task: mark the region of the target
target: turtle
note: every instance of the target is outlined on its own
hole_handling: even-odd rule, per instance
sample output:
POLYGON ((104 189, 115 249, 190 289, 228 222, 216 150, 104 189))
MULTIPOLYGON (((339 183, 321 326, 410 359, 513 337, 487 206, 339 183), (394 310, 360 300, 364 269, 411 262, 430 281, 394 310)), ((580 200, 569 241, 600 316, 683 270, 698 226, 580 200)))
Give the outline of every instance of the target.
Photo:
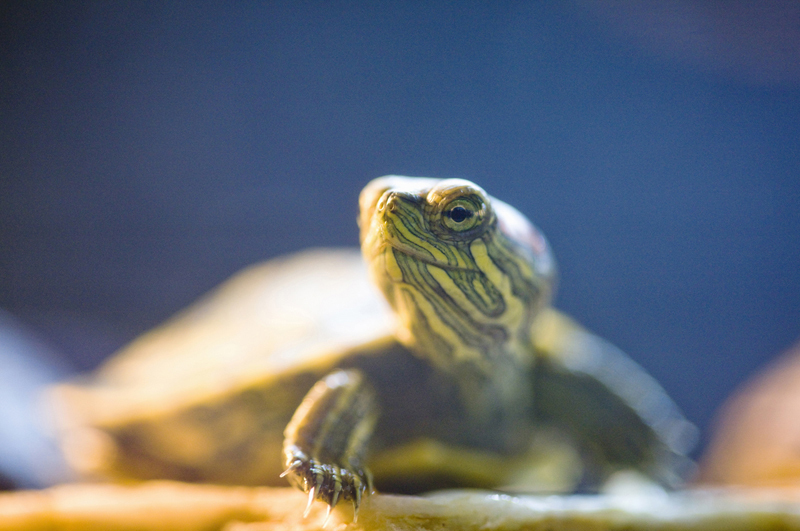
POLYGON ((628 356, 551 306, 557 274, 550 243, 522 213, 466 179, 389 176, 371 180, 358 197, 361 251, 318 248, 247 269, 161 327, 142 336, 81 382, 64 384, 54 391, 66 457, 77 470, 117 478, 168 478, 219 483, 270 485, 285 481, 308 494, 308 506, 320 499, 331 509, 344 499, 352 503, 355 517, 363 498, 375 491, 409 493, 451 487, 560 492, 597 489, 621 472, 631 472, 668 487, 678 485, 693 465, 689 456, 696 432, 661 386, 628 356))

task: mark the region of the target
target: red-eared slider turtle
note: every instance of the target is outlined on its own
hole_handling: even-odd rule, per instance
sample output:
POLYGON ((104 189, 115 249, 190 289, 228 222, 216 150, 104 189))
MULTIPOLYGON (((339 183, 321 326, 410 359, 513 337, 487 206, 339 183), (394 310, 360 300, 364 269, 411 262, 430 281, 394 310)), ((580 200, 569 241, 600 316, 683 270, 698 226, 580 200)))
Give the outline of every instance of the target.
POLYGON ((556 267, 545 237, 520 213, 468 181, 389 176, 374 180, 361 192, 359 221, 364 264, 351 251, 318 250, 267 263, 241 273, 211 296, 133 343, 104 366, 87 383, 59 388, 65 453, 77 469, 121 477, 181 479, 221 483, 274 484, 280 475, 314 498, 333 506, 345 498, 357 507, 374 482, 380 490, 408 492, 447 486, 565 490, 600 485, 616 471, 633 470, 667 485, 677 481, 688 462, 685 453, 693 429, 654 380, 616 348, 549 307, 556 267), (391 313, 368 285, 368 275, 389 303, 391 313))

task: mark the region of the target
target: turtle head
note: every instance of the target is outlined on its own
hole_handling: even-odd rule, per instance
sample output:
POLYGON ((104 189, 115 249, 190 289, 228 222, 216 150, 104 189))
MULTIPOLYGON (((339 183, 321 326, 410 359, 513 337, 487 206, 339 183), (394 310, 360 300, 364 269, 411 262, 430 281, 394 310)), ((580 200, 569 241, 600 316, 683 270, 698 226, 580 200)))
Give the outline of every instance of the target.
POLYGON ((398 339, 418 354, 429 358, 439 366, 450 368, 461 363, 474 363, 487 372, 498 357, 529 359, 528 347, 531 324, 540 308, 549 303, 555 274, 555 265, 546 241, 539 231, 517 210, 490 196, 474 183, 460 179, 435 179, 388 176, 372 180, 360 195, 360 223, 362 251, 373 279, 398 316, 398 339))

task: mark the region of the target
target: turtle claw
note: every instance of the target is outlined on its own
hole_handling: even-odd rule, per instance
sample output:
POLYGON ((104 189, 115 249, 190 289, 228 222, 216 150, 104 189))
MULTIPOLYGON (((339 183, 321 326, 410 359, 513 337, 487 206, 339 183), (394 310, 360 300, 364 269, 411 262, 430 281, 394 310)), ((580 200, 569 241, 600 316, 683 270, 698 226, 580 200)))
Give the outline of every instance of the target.
POLYGON ((313 487, 309 490, 308 495, 308 501, 305 509, 303 514, 303 518, 307 517, 310 511, 312 505, 315 498, 315 487, 313 487))
POLYGON ((302 452, 296 451, 287 462, 287 467, 280 477, 286 477, 296 487, 308 493, 308 501, 303 516, 307 517, 315 500, 321 500, 328 505, 324 526, 328 521, 331 511, 343 499, 352 501, 354 510, 354 523, 357 518, 359 508, 365 494, 372 494, 372 476, 368 470, 358 467, 342 467, 332 464, 321 464, 317 459, 309 458, 302 452))
POLYGON ((333 508, 337 505, 342 488, 340 480, 336 477, 334 490, 329 501, 329 509, 333 508))
POLYGON ((374 488, 373 477, 371 472, 367 469, 364 472, 367 482, 367 489, 369 492, 369 494, 373 494, 375 490, 374 488))
POLYGON ((301 461, 297 460, 293 462, 292 462, 286 470, 281 473, 279 477, 283 478, 284 477, 285 477, 302 464, 301 461))
POLYGON ((356 489, 355 495, 352 499, 354 516, 353 519, 353 523, 357 522, 359 508, 361 501, 362 493, 361 489, 356 489))

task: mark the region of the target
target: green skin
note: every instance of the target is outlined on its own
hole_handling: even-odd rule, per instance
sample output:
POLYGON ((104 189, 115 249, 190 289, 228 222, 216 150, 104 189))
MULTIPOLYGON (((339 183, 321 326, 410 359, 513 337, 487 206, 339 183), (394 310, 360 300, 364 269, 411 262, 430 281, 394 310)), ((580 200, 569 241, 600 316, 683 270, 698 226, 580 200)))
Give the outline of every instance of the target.
MULTIPOLYGON (((582 485, 599 484, 615 470, 634 469, 661 482, 670 482, 683 459, 676 427, 683 420, 675 410, 658 418, 635 403, 643 398, 655 398, 675 409, 660 389, 621 353, 549 308, 555 274, 554 261, 543 235, 518 212, 468 181, 392 177, 377 178, 366 187, 360 196, 361 247, 373 281, 384 295, 398 318, 395 342, 369 346, 349 356, 311 389, 285 430, 283 476, 309 495, 309 505, 317 498, 332 507, 343 499, 352 501, 356 512, 363 496, 373 491, 373 478, 367 466, 369 449, 372 463, 392 463, 391 455, 406 455, 397 449, 435 448, 437 459, 424 460, 430 451, 412 453, 414 460, 425 462, 424 473, 385 485, 395 491, 447 486, 494 486, 507 481, 506 463, 517 469, 543 426, 556 426, 580 451, 586 462, 582 485), (600 363, 586 364, 571 356, 576 348, 587 348, 600 363), (476 470, 488 461, 492 463, 488 477, 476 470), (643 381, 648 392, 646 396, 632 389, 643 381)), ((380 488, 383 477, 392 466, 383 466, 376 480, 380 488)))

